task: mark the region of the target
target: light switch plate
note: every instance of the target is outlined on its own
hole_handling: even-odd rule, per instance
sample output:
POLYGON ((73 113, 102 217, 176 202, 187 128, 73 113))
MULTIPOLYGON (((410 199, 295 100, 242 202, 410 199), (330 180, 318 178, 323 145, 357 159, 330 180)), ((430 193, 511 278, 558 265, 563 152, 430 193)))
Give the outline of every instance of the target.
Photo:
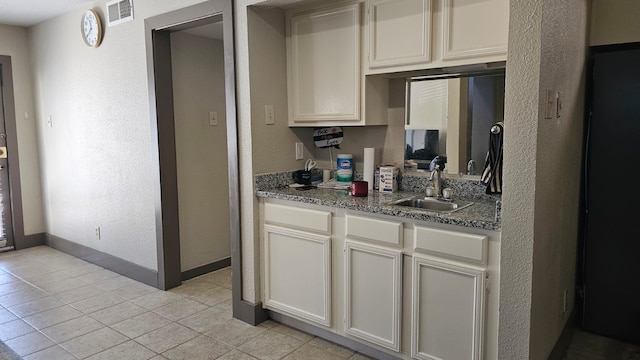
POLYGON ((209 114, 209 125, 212 126, 217 126, 218 124, 217 116, 217 112, 215 111, 210 111, 209 114))
POLYGON ((274 109, 273 105, 265 105, 265 121, 266 125, 274 125, 275 123, 274 113, 274 109))
POLYGON ((545 119, 553 119, 556 111, 556 94, 555 90, 547 89, 545 95, 545 104, 546 102, 545 111, 545 119))

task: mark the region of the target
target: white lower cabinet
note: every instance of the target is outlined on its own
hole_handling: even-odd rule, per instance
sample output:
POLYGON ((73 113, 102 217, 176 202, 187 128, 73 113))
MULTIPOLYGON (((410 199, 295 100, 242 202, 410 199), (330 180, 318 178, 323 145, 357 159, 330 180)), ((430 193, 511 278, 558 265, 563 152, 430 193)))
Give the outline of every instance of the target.
POLYGON ((411 356, 416 359, 425 360, 479 360, 483 358, 483 340, 485 297, 485 270, 441 262, 415 256, 413 259, 411 349, 411 356))
POLYGON ((401 298, 402 286, 402 251, 364 244, 347 240, 345 244, 345 332, 349 335, 365 340, 377 345, 396 351, 400 351, 401 298))
POLYGON ((274 226, 266 225, 264 231, 264 289, 265 305, 269 308, 277 310, 329 327, 331 323, 331 255, 330 236, 316 234, 274 226))

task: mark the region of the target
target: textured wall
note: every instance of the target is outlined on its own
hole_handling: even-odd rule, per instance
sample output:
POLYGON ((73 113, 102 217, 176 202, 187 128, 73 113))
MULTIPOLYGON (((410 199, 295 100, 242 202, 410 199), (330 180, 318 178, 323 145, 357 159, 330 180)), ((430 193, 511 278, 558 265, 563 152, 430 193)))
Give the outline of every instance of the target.
POLYGON ((592 10, 590 36, 590 45, 596 45, 613 44, 640 41, 640 26, 638 26, 638 20, 640 17, 640 1, 634 0, 592 0, 592 10))
POLYGON ((584 95, 588 33, 589 6, 586 0, 544 1, 542 20, 542 53, 540 77, 540 91, 551 89, 561 92, 562 109, 560 118, 551 120, 540 118, 538 126, 536 177, 536 198, 531 321, 531 348, 530 359, 546 359, 560 335, 573 308, 575 282, 581 176, 584 115, 584 95), (563 314, 563 293, 566 289, 568 296, 568 310, 563 314))
POLYGON ((14 95, 18 148, 23 205, 24 230, 26 235, 45 232, 45 225, 42 202, 42 196, 40 178, 40 163, 37 142, 36 117, 34 106, 31 69, 29 68, 30 60, 27 32, 25 28, 12 26, 0 25, 0 55, 10 56, 12 62, 14 95))
MULTIPOLYGON (((153 270, 157 269, 157 262, 152 163, 144 19, 199 2, 195 0, 138 0, 135 4, 135 20, 112 27, 107 27, 102 45, 96 49, 87 48, 81 39, 78 23, 84 10, 80 9, 29 28, 29 40, 34 78, 44 206, 47 231, 52 234, 124 259, 153 270), (95 226, 101 226, 102 239, 98 240, 94 232, 95 226), (47 115, 52 115, 53 127, 47 126, 47 115)), ((104 12, 106 1, 98 1, 85 6, 104 12)))
POLYGON ((537 127, 539 116, 539 86, 541 47, 542 0, 512 0, 510 4, 509 40, 505 87, 505 118, 503 191, 501 251, 500 272, 501 276, 499 328, 499 360, 527 359, 529 352, 533 246, 535 218, 534 213, 535 208, 536 176, 537 127))
POLYGON ((588 4, 585 0, 560 1, 554 0, 524 1, 511 1, 509 48, 506 83, 505 118, 505 142, 502 244, 501 265, 500 359, 546 359, 562 331, 573 306, 578 227, 580 172, 583 129, 584 77, 586 59, 588 4), (544 119, 545 106, 544 95, 547 88, 561 93, 562 111, 559 119, 544 119), (568 311, 563 314, 563 291, 568 291, 568 311))
POLYGON ((182 32, 171 34, 171 55, 173 86, 177 160, 181 266, 183 271, 205 265, 230 256, 229 225, 229 201, 227 169, 227 145, 226 132, 223 42, 182 32), (218 115, 218 126, 209 126, 209 111, 216 111, 218 115))

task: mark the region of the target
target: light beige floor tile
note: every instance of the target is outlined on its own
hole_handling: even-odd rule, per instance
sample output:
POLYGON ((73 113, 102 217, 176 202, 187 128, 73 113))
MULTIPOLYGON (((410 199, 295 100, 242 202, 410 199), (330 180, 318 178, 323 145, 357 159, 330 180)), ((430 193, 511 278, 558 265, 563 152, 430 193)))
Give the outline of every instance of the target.
POLYGON ((177 294, 189 297, 205 291, 209 290, 215 286, 215 285, 210 282, 203 281, 199 281, 195 279, 183 282, 183 284, 177 287, 168 290, 168 292, 177 294))
POLYGON ((81 312, 67 305, 66 305, 39 313, 24 318, 22 319, 32 326, 38 329, 43 329, 50 326, 64 322, 83 315, 81 312))
POLYGON ((236 319, 232 319, 216 326, 204 334, 206 335, 231 346, 237 347, 268 330, 263 327, 253 326, 236 319))
POLYGON ((111 292, 126 299, 131 300, 160 291, 160 290, 154 288, 144 284, 139 283, 127 286, 113 290, 111 292))
POLYGON ((184 297, 180 295, 168 292, 162 291, 158 291, 137 298, 130 301, 149 310, 152 310, 171 303, 184 299, 184 297))
POLYGON ((148 310, 132 303, 127 301, 108 308, 103 309, 93 313, 90 313, 89 316, 107 325, 111 325, 133 317, 144 313, 148 311, 148 310))
POLYGON ((55 294, 79 288, 88 285, 88 284, 76 278, 71 278, 59 281, 45 284, 41 284, 37 287, 51 294, 55 294))
POLYGON ((195 294, 190 296, 193 299, 208 305, 211 306, 218 304, 231 299, 232 295, 231 290, 216 286, 217 285, 212 285, 211 289, 201 292, 195 294))
POLYGON ((0 284, 4 284, 20 280, 14 276, 3 271, 4 272, 0 274, 0 284))
POLYGON ((233 309, 233 304, 232 299, 229 299, 229 300, 216 304, 215 306, 220 308, 231 313, 232 313, 233 309))
POLYGON ((80 336, 60 344, 62 347, 76 357, 82 359, 95 354, 122 343, 128 340, 125 336, 109 328, 103 328, 93 332, 80 336))
POLYGON ((100 288, 105 290, 110 291, 127 286, 134 285, 138 284, 138 282, 132 279, 128 278, 124 276, 119 276, 111 278, 102 280, 93 284, 100 288))
POLYGON ((232 351, 222 356, 215 360, 257 360, 256 358, 244 353, 237 350, 232 350, 232 351))
POLYGON ((342 360, 346 358, 337 355, 337 354, 330 352, 309 344, 305 344, 290 354, 284 357, 283 360, 305 360, 309 359, 320 360, 342 360))
POLYGON ((237 349, 261 360, 278 360, 282 358, 295 350, 303 344, 303 342, 299 340, 277 332, 270 330, 250 340, 239 347, 237 349))
POLYGON ((209 308, 210 307, 206 305, 191 299, 183 299, 176 302, 165 305, 153 310, 154 312, 163 316, 171 320, 176 321, 209 308))
POLYGON ((122 303, 126 301, 126 299, 110 293, 104 293, 99 295, 75 302, 70 303, 71 306, 81 311, 86 314, 101 310, 122 303))
POLYGON ((169 360, 163 356, 159 355, 156 356, 150 359, 151 360, 169 360))
POLYGON ((38 332, 34 332, 15 338, 6 342, 7 347, 8 346, 21 356, 25 356, 39 351, 55 345, 52 341, 42 334, 38 332))
POLYGON ((66 273, 71 277, 75 277, 97 271, 101 270, 103 268, 94 264, 88 263, 83 263, 85 264, 80 264, 68 267, 62 270, 62 271, 66 273))
POLYGON ((171 321, 168 319, 152 312, 147 312, 142 314, 112 325, 110 327, 132 339, 169 324, 171 321))
POLYGON ((352 356, 355 352, 349 349, 338 345, 323 339, 316 337, 309 341, 308 344, 315 346, 328 352, 333 353, 337 355, 342 358, 348 358, 352 356))
POLYGON ((114 278, 118 277, 122 277, 122 275, 106 269, 102 269, 95 271, 80 275, 76 277, 81 280, 90 284, 94 284, 105 280, 114 278))
POLYGON ((224 344, 218 342, 206 336, 199 336, 163 353, 162 355, 171 360, 203 360, 216 359, 220 356, 232 350, 232 348, 224 344))
POLYGON ((5 342, 8 340, 27 334, 35 331, 35 329, 24 321, 19 319, 5 323, 0 326, 0 340, 5 342))
POLYGON ((82 316, 71 320, 42 329, 41 332, 57 343, 61 343, 70 340, 74 338, 94 331, 103 328, 104 324, 87 316, 82 316))
POLYGON ((258 326, 268 328, 266 329, 270 329, 274 328, 280 324, 272 320, 266 320, 258 325, 258 326))
POLYGON ((273 330, 298 339, 304 342, 306 342, 314 338, 314 336, 308 334, 303 332, 296 329, 294 329, 285 325, 279 324, 279 325, 273 328, 273 330))
POLYGON ((18 316, 23 317, 55 308, 65 304, 58 299, 51 296, 49 296, 34 301, 13 306, 8 308, 12 312, 18 316))
POLYGON ((206 332, 210 330, 217 325, 221 324, 231 319, 231 315, 225 311, 219 308, 211 307, 211 308, 177 321, 179 323, 192 329, 202 333, 206 332))
POLYGON ((22 281, 13 281, 11 282, 7 282, 3 284, 0 285, 0 296, 2 296, 20 291, 24 291, 26 290, 33 289, 35 288, 31 285, 22 281))
POLYGON ((144 360, 152 358, 158 354, 133 341, 128 341, 87 358, 87 360, 144 360))
POLYGON ((217 271, 202 275, 197 279, 202 279, 213 283, 219 286, 224 288, 231 289, 232 287, 232 279, 231 272, 230 268, 226 268, 217 271))
POLYGON ((4 306, 5 308, 39 299, 48 295, 47 293, 41 290, 34 287, 31 287, 25 290, 16 292, 0 296, 0 305, 4 306))
POLYGON ((40 274, 26 277, 23 278, 25 281, 36 286, 40 287, 40 285, 55 282, 64 280, 70 278, 67 274, 62 271, 58 270, 53 272, 40 274))
POLYGON ((6 309, 2 308, 1 310, 0 308, 0 325, 5 323, 11 321, 18 319, 15 315, 6 309))
POLYGON ((70 303, 75 302, 99 295, 105 293, 105 291, 92 285, 88 285, 63 292, 53 295, 65 303, 70 303))
POLYGON ((77 359, 61 347, 56 345, 24 357, 24 360, 75 360, 77 359))
POLYGON ((200 334, 190 329, 175 323, 171 323, 171 324, 143 335, 135 339, 135 341, 158 353, 162 353, 174 347, 194 338, 200 334))
POLYGON ((10 269, 10 273, 21 278, 52 272, 59 270, 54 267, 48 264, 40 262, 36 262, 32 264, 16 267, 10 269))

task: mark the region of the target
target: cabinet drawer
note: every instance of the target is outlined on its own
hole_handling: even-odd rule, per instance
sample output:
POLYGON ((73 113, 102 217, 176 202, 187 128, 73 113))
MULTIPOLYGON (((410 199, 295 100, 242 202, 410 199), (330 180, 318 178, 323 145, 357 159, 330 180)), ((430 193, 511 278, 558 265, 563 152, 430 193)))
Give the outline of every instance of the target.
POLYGON ((366 240, 373 240, 382 242, 388 244, 402 246, 402 240, 403 224, 399 222, 388 221, 351 215, 346 215, 346 237, 355 238, 366 240))
POLYGON ((264 207, 264 219, 266 223, 284 225, 288 227, 316 232, 324 234, 330 234, 331 230, 331 212, 321 211, 295 207, 269 203, 266 203, 264 207))
POLYGON ((415 239, 414 250, 429 253, 434 253, 437 255, 450 257, 456 259, 460 259, 485 265, 487 264, 488 241, 488 236, 461 233, 415 226, 415 239))

